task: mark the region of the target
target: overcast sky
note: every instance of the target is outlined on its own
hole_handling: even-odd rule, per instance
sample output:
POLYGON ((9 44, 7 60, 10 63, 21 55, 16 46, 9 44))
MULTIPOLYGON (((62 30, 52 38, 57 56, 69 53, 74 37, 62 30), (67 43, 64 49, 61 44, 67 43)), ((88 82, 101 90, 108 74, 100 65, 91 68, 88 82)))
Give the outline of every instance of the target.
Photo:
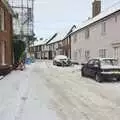
MULTIPOLYGON (((38 38, 42 37, 46 38, 52 34, 58 31, 59 31, 65 27, 70 26, 74 24, 78 24, 84 21, 89 17, 91 17, 92 13, 92 0, 35 0, 35 7, 34 11, 35 19, 35 31, 36 35, 38 38)), ((120 0, 102 0, 102 10, 106 9, 114 4, 120 0)))

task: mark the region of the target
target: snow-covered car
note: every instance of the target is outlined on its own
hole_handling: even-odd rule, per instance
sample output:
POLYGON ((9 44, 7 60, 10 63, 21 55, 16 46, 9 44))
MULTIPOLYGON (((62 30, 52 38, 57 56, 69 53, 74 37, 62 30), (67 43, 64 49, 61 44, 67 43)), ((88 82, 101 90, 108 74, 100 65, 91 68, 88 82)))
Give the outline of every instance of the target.
POLYGON ((53 65, 60 66, 70 66, 71 65, 71 61, 67 56, 63 55, 57 55, 53 60, 53 65))
POLYGON ((116 80, 114 81, 120 80, 120 66, 118 64, 118 60, 113 58, 99 58, 97 59, 92 59, 87 62, 89 63, 82 64, 81 75, 83 76, 87 76, 92 77, 98 82, 102 82, 104 80, 116 80))

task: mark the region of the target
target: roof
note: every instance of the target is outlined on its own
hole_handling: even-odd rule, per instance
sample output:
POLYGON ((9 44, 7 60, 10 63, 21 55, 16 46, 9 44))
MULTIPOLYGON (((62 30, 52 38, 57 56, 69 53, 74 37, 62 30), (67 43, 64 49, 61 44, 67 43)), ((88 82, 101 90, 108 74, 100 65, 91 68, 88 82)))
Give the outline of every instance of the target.
POLYGON ((71 29, 72 27, 73 29, 73 26, 69 26, 64 28, 59 32, 58 31, 56 37, 53 37, 55 38, 48 43, 49 44, 51 44, 62 40, 67 36, 71 29))
POLYGON ((107 59, 111 60, 115 59, 116 60, 115 58, 99 58, 100 61, 105 60, 109 60, 107 59))
POLYGON ((54 40, 55 35, 56 37, 56 32, 55 34, 50 36, 48 39, 38 40, 33 43, 35 44, 30 46, 35 46, 44 45, 51 41, 53 38, 54 40))
POLYGON ((86 21, 80 25, 78 25, 78 28, 73 32, 71 33, 73 33, 86 27, 102 19, 104 19, 104 18, 109 16, 112 15, 112 14, 117 12, 120 11, 120 3, 118 4, 117 4, 113 6, 110 8, 109 8, 106 10, 97 15, 97 16, 86 21))
POLYGON ((47 41, 48 40, 45 39, 41 40, 35 41, 33 46, 44 45, 47 41))
POLYGON ((3 0, 1 0, 3 4, 4 4, 8 11, 11 15, 14 15, 13 9, 11 7, 8 2, 9 1, 3 0))
POLYGON ((110 59, 111 60, 115 59, 116 60, 115 58, 111 57, 106 58, 96 57, 98 58, 94 58, 92 59, 97 59, 101 61, 104 60, 110 59))

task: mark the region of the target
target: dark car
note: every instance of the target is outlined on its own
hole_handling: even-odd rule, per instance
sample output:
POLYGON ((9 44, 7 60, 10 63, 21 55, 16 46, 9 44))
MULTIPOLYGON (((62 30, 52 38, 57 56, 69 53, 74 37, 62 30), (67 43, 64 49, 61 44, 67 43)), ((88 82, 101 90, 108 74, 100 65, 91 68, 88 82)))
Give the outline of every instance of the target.
POLYGON ((60 66, 70 66, 71 65, 71 61, 67 56, 63 55, 57 55, 53 60, 53 65, 60 66))
POLYGON ((81 75, 84 76, 88 76, 94 78, 97 82, 101 82, 105 80, 116 80, 114 81, 120 80, 120 65, 119 67, 117 59, 111 58, 100 58, 96 59, 92 59, 87 62, 89 63, 84 64, 84 63, 82 64, 81 75))

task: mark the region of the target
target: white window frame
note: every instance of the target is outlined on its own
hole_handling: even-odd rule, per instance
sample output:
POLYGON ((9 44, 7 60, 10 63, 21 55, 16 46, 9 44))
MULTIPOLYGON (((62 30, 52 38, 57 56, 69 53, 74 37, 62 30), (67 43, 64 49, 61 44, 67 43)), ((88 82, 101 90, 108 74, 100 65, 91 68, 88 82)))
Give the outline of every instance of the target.
POLYGON ((118 19, 118 17, 116 13, 115 15, 115 23, 117 23, 118 19))
POLYGON ((77 60, 77 51, 75 51, 74 54, 75 60, 77 60))
POLYGON ((88 61, 90 57, 90 50, 85 50, 85 59, 88 61))
POLYGON ((1 44, 1 53, 2 63, 0 64, 5 65, 6 65, 5 62, 5 41, 2 41, 1 44))
POLYGON ((114 47, 114 56, 117 60, 119 57, 119 50, 120 48, 118 47, 114 47))
POLYGON ((88 39, 90 36, 90 29, 88 28, 86 28, 85 33, 85 39, 88 39))
POLYGON ((1 20, 1 24, 0 22, 1 26, 0 31, 4 31, 5 29, 5 13, 3 12, 5 12, 3 8, 0 8, 0 12, 1 20))
POLYGON ((101 25, 101 34, 104 35, 106 34, 106 22, 103 22, 101 25))
POLYGON ((99 49, 99 57, 104 58, 106 58, 107 54, 107 49, 99 49))
POLYGON ((78 42, 77 41, 77 33, 75 33, 73 39, 74 43, 78 42))

